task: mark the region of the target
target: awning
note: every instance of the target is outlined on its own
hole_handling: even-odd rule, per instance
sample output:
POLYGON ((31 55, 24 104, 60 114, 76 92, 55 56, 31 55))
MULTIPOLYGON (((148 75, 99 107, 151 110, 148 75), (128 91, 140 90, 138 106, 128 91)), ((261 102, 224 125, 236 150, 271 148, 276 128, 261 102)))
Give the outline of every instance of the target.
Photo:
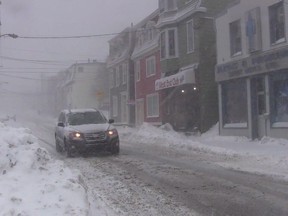
POLYGON ((155 89, 156 91, 164 89, 178 86, 186 84, 194 84, 196 83, 195 78, 195 70, 198 66, 198 63, 197 63, 181 68, 178 73, 170 76, 159 79, 155 81, 155 89))

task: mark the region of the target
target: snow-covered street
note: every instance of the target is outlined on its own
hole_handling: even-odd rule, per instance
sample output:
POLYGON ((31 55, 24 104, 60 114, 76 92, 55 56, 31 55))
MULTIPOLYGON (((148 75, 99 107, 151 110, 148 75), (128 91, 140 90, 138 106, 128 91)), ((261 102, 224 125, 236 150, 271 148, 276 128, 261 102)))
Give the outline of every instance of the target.
POLYGON ((139 128, 119 127, 121 142, 121 151, 119 156, 113 156, 103 153, 92 156, 66 159, 64 155, 56 153, 54 145, 54 127, 56 123, 55 119, 29 112, 24 115, 17 115, 15 120, 12 118, 1 124, 1 180, 0 203, 1 207, 0 215, 132 215, 266 215, 288 215, 287 202, 288 158, 286 154, 288 150, 288 141, 266 137, 261 140, 253 141, 243 137, 220 137, 217 133, 217 126, 201 136, 197 135, 187 135, 175 132, 167 125, 158 129, 146 123, 139 128))

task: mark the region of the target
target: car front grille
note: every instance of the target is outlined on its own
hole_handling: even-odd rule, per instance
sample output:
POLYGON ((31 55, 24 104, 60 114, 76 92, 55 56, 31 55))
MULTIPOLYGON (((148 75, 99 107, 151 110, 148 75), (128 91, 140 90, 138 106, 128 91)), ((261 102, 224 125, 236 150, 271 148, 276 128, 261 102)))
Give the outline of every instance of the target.
POLYGON ((102 131, 103 132, 88 133, 84 134, 86 141, 89 143, 97 142, 106 140, 106 133, 102 131))

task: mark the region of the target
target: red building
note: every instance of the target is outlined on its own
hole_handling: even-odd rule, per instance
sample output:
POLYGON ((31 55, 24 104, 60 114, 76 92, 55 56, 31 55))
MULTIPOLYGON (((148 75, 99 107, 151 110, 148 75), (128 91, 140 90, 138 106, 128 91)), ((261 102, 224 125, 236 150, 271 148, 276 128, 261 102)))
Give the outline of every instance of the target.
POLYGON ((136 30, 136 42, 134 50, 132 54, 132 60, 134 61, 135 83, 135 101, 136 121, 136 125, 140 125, 144 122, 148 122, 155 125, 162 125, 162 115, 160 107, 160 103, 162 98, 160 93, 156 91, 155 86, 155 81, 161 77, 160 59, 159 40, 159 31, 156 27, 159 15, 159 10, 156 10, 151 14, 135 26, 136 30))

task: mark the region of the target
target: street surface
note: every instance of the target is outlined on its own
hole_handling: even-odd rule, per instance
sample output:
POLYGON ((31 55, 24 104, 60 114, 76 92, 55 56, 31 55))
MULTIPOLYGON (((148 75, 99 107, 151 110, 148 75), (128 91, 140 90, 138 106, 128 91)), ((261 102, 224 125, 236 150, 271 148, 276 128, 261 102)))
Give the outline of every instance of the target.
POLYGON ((104 153, 74 158, 67 158, 63 155, 56 153, 54 145, 54 126, 49 123, 35 126, 31 125, 31 129, 40 140, 41 144, 56 158, 62 160, 71 168, 79 169, 82 173, 91 200, 102 200, 111 210, 110 214, 121 215, 179 215, 236 216, 240 215, 265 216, 288 216, 288 183, 268 176, 253 174, 227 169, 217 165, 218 163, 233 159, 224 156, 200 152, 179 152, 165 147, 153 146, 148 143, 138 144, 121 141, 120 156, 113 156, 108 153, 104 153))

